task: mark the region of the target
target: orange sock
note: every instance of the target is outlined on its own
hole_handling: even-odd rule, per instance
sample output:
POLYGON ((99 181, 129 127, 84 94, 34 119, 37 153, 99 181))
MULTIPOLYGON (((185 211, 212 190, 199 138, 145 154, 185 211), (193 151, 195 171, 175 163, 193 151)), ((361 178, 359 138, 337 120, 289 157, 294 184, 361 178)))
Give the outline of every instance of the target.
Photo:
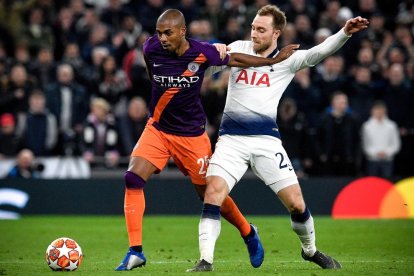
POLYGON ((126 188, 125 191, 124 207, 124 211, 126 222, 127 229, 129 240, 129 246, 135 246, 142 245, 142 225, 143 217, 145 209, 145 198, 143 189, 130 189, 126 188))
POLYGON ((243 237, 247 236, 250 232, 251 228, 250 225, 240 211, 230 196, 227 196, 223 203, 222 202, 221 211, 221 215, 228 221, 238 229, 242 237, 243 237))

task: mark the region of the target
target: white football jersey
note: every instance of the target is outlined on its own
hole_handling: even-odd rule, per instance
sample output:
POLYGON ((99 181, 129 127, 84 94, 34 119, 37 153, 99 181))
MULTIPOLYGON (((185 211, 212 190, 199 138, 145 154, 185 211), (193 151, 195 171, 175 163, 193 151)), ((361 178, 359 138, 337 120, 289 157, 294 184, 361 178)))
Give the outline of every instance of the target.
MULTIPOLYGON (((279 63, 270 66, 241 68, 235 67, 231 68, 231 72, 229 80, 226 103, 219 132, 220 135, 228 134, 233 135, 269 135, 280 138, 280 136, 276 122, 278 104, 282 95, 297 71, 303 68, 313 66, 320 62, 322 59, 338 50, 346 41, 349 37, 345 35, 344 31, 340 30, 339 32, 333 35, 320 44, 308 50, 298 50, 289 58, 279 63)), ((231 48, 231 52, 243 53, 257 56, 253 49, 251 41, 237 41, 229 45, 231 48)))

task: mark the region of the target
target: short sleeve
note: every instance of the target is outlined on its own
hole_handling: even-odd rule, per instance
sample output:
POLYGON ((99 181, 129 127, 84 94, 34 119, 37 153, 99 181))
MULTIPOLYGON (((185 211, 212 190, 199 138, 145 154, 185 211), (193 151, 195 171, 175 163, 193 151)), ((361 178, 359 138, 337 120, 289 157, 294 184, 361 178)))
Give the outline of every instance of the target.
POLYGON ((203 47, 203 53, 206 57, 208 61, 209 66, 218 66, 227 65, 229 61, 229 55, 228 55, 222 60, 219 53, 215 47, 214 45, 207 43, 202 43, 203 47))
POLYGON ((240 53, 241 51, 240 49, 242 41, 238 40, 240 41, 235 41, 228 45, 229 48, 230 46, 230 51, 227 53, 240 53))

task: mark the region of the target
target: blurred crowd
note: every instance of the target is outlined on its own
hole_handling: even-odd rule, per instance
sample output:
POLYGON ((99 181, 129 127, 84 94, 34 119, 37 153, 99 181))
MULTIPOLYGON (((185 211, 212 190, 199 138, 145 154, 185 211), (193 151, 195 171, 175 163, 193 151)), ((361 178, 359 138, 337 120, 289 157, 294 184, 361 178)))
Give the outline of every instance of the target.
MULTIPOLYGON (((126 165, 127 157, 144 129, 151 97, 151 91, 141 48, 147 37, 154 33, 157 18, 167 7, 182 10, 187 22, 189 36, 203 41, 229 43, 242 39, 249 39, 251 22, 260 6, 276 3, 286 14, 288 23, 279 41, 279 47, 298 42, 302 49, 308 49, 342 28, 347 19, 360 15, 370 20, 370 28, 353 36, 342 49, 313 68, 299 71, 285 93, 279 106, 278 122, 284 145, 299 176, 316 175, 378 175, 386 178, 411 175, 414 167, 411 156, 414 152, 414 64, 414 1, 370 0, 329 1, 325 0, 225 0, 183 0, 179 1, 157 0, 140 1, 136 0, 0 0, 0 158, 14 158, 23 150, 28 150, 36 156, 83 156, 91 165, 118 168, 126 165)), ((207 77, 203 83, 202 98, 208 120, 207 130, 214 146, 225 101, 229 71, 224 71, 218 75, 207 77)))

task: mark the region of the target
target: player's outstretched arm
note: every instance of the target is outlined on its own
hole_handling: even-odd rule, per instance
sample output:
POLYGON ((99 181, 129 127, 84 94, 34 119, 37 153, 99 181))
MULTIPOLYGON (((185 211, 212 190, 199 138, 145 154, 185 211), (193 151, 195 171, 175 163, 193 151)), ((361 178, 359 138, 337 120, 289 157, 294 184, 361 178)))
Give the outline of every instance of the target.
POLYGON ((345 25, 344 26, 344 31, 347 36, 350 36, 355 33, 363 30, 367 28, 368 28, 369 21, 365 18, 358 16, 359 17, 352 18, 346 21, 345 25))
POLYGON ((252 67, 269 66, 281 62, 289 57, 299 48, 299 44, 291 44, 284 47, 281 51, 276 57, 272 58, 265 58, 239 53, 231 53, 229 61, 227 65, 231 67, 252 67))

